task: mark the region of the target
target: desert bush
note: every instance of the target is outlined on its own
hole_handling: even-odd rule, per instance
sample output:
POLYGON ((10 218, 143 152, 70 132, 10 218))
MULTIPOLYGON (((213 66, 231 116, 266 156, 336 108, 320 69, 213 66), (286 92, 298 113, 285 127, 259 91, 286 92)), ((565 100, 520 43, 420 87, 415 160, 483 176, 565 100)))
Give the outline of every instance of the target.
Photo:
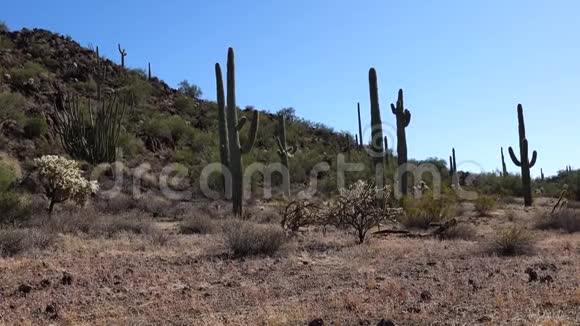
POLYGON ((284 232, 279 226, 271 225, 261 225, 246 221, 232 220, 224 229, 227 246, 238 257, 257 255, 266 255, 270 256, 275 254, 283 245, 286 241, 286 237, 284 232))
POLYGON ((5 21, 0 21, 0 33, 8 33, 10 31, 8 26, 5 21))
POLYGON ((149 241, 152 244, 156 246, 166 246, 172 241, 173 237, 168 233, 156 227, 150 230, 146 237, 149 241))
POLYGON ((38 172, 45 194, 49 201, 49 207, 48 212, 50 217, 55 204, 63 202, 70 199, 79 205, 84 204, 87 199, 98 190, 98 184, 94 181, 89 181, 82 177, 80 172, 79 165, 76 161, 53 155, 47 155, 34 160, 34 165, 38 172))
POLYGON ((9 72, 12 81, 15 85, 22 86, 26 84, 33 79, 34 83, 38 83, 41 74, 47 73, 45 67, 38 63, 30 61, 28 61, 21 67, 15 67, 9 70, 9 72))
POLYGON ((494 245, 494 251, 498 254, 504 256, 509 256, 529 253, 533 249, 534 245, 533 238, 529 231, 522 227, 514 225, 506 230, 500 231, 496 238, 494 245))
POLYGON ((296 233, 301 227, 306 227, 320 224, 321 218, 321 209, 319 205, 307 200, 295 200, 287 205, 282 214, 282 219, 281 224, 282 228, 289 230, 296 233))
POLYGON ((580 216, 574 209, 566 207, 562 207, 555 210, 551 213, 547 212, 541 212, 536 216, 535 220, 535 224, 536 228, 543 230, 562 230, 566 232, 571 233, 580 232, 580 216))
POLYGON ((477 235, 476 228, 472 225, 465 223, 459 223, 455 225, 448 228, 438 235, 441 240, 466 240, 470 241, 475 239, 477 235))
POLYGON ((330 219, 334 219, 339 227, 343 227, 350 228, 357 236, 359 243, 363 243, 366 238, 369 231, 384 222, 395 220, 401 210, 388 208, 384 205, 378 204, 388 202, 391 194, 391 189, 389 185, 381 189, 370 183, 360 180, 346 188, 342 188, 337 198, 328 212, 330 219))
POLYGON ((180 82, 178 86, 179 86, 178 90, 183 94, 194 99, 198 99, 202 96, 202 92, 200 87, 194 84, 190 84, 187 80, 184 80, 180 82))
POLYGON ((209 234, 217 232, 217 226, 215 222, 210 218, 203 215, 198 215, 200 216, 195 216, 184 219, 179 225, 179 230, 181 234, 209 234))
MULTIPOLYGON (((22 95, 18 93, 4 92, 0 92, 0 124, 4 121, 10 120, 14 120, 17 124, 21 125, 25 119, 24 111, 24 107, 26 100, 22 95)), ((1 124, 0 127, 1 130, 1 124)))
POLYGON ((145 148, 143 141, 135 136, 136 135, 126 132, 122 132, 119 137, 118 145, 122 150, 124 157, 128 158, 132 158, 144 152, 145 148))
POLYGON ((24 128, 25 136, 30 139, 35 139, 40 137, 44 135, 48 132, 48 125, 45 118, 38 116, 36 117, 32 117, 28 119, 25 123, 24 128))
POLYGON ((53 234, 48 234, 35 229, 4 229, 0 231, 0 257, 12 257, 32 249, 45 249, 50 247, 54 243, 56 238, 53 234))
POLYGON ((483 173, 477 176, 477 178, 474 183, 477 190, 482 193, 504 196, 515 196, 517 197, 522 196, 522 190, 521 177, 516 174, 511 174, 503 177, 500 172, 495 172, 493 173, 483 173))
POLYGON ((121 233, 127 233, 145 236, 151 236, 160 231, 150 220, 143 219, 131 214, 125 214, 114 216, 99 216, 98 213, 88 210, 84 215, 74 214, 62 214, 47 221, 43 220, 33 222, 32 225, 43 229, 50 233, 75 234, 73 235, 85 234, 91 237, 97 237, 110 238, 121 233))
POLYGON ((25 200, 18 194, 14 192, 0 192, 0 224, 12 223, 23 220, 27 218, 31 215, 31 208, 30 203, 25 200))
POLYGON ((0 192, 6 191, 18 178, 17 174, 13 167, 6 162, 0 160, 0 192))
POLYGON ((477 199, 474 201, 474 205, 475 209, 479 214, 481 216, 486 216, 494 209, 497 204, 497 203, 496 199, 492 196, 488 195, 479 195, 477 199))
POLYGON ((401 221, 404 226, 408 228, 416 228, 425 229, 429 228, 432 223, 438 223, 452 217, 455 213, 455 209, 456 199, 450 194, 443 194, 436 198, 432 192, 428 192, 416 200, 406 196, 402 201, 402 204, 405 214, 401 221))

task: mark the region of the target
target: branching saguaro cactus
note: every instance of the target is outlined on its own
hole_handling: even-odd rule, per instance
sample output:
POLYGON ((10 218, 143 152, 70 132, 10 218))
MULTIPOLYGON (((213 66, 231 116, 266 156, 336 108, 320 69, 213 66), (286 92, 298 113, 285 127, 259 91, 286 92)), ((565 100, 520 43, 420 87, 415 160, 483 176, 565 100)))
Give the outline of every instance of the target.
POLYGON ((278 134, 276 138, 278 147, 278 154, 284 167, 283 173, 285 174, 284 179, 288 181, 283 182, 285 196, 289 199, 291 198, 290 179, 289 162, 289 158, 293 157, 297 149, 297 146, 287 146, 286 137, 285 115, 281 115, 277 118, 279 119, 278 134))
MULTIPOLYGON (((406 134, 405 129, 409 124, 411 120, 411 114, 409 110, 404 107, 403 91, 401 88, 398 93, 398 97, 396 105, 391 103, 391 109, 396 118, 397 132, 397 145, 398 165, 400 166, 407 163, 407 153, 406 134)), ((404 175, 401 181, 401 191, 404 195, 408 193, 407 184, 407 179, 404 175)))
POLYGON ((116 151, 121 130, 121 124, 125 110, 125 103, 118 101, 115 95, 110 96, 102 99, 100 109, 93 110, 90 98, 88 101, 88 113, 81 109, 80 100, 74 97, 67 97, 62 93, 58 94, 56 104, 56 111, 53 117, 53 132, 56 137, 60 138, 63 147, 67 154, 76 159, 83 160, 93 164, 103 163, 105 162, 110 163, 116 161, 116 151))
POLYGON ((228 48, 227 71, 227 124, 230 159, 230 163, 229 167, 232 175, 232 192, 233 212, 235 216, 242 216, 243 212, 243 167, 242 154, 250 152, 254 145, 258 130, 259 120, 259 113, 256 109, 253 116, 249 133, 248 142, 241 146, 239 136, 239 132, 243 127, 247 120, 245 116, 238 120, 237 115, 235 88, 235 71, 234 52, 233 48, 228 48))
POLYGON ((501 155, 502 171, 502 175, 503 177, 507 177, 508 176, 507 167, 505 161, 504 153, 503 151, 503 147, 501 147, 501 155))
POLYGON ((383 141, 382 122, 380 112, 377 78, 376 70, 374 68, 370 68, 369 73, 369 84, 371 121, 371 142, 370 151, 373 158, 374 168, 384 163, 383 141))
POLYGON ((125 58, 127 55, 126 49, 122 49, 120 44, 118 44, 118 50, 121 56, 121 66, 124 67, 125 67, 125 58))
POLYGON ((531 160, 529 160, 528 151, 528 141, 525 132, 525 125, 522 105, 519 103, 517 108, 518 116, 519 142, 520 148, 520 159, 517 158, 511 146, 508 148, 509 154, 513 162, 516 166, 521 167, 522 183, 523 187, 524 201, 525 206, 532 206, 532 196, 531 183, 530 170, 535 164, 537 157, 537 151, 533 151, 531 160))
POLYGON ((363 146, 362 127, 361 117, 360 108, 360 103, 357 103, 358 122, 358 133, 357 148, 363 148, 364 144, 363 146))

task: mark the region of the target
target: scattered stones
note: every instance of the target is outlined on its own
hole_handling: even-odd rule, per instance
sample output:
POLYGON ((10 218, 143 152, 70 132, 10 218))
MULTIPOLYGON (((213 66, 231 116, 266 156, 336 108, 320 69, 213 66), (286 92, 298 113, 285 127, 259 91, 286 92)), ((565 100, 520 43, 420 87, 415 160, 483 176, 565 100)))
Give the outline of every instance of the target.
POLYGON ((73 280, 73 276, 69 273, 67 272, 63 272, 62 283, 64 285, 72 285, 73 280))
POLYGON ((432 296, 430 292, 426 290, 423 290, 420 295, 421 301, 430 301, 432 298, 432 296))
POLYGON ((323 320, 319 318, 317 319, 315 319, 311 321, 308 325, 311 326, 323 326, 324 324, 323 320))
POLYGON ((538 275, 536 271, 533 268, 529 267, 527 269, 526 267, 525 273, 528 274, 529 277, 528 282, 533 282, 538 280, 538 275))
POLYGON ((27 284, 21 284, 18 288, 18 290, 20 293, 27 294, 31 292, 33 288, 32 287, 31 285, 27 284))

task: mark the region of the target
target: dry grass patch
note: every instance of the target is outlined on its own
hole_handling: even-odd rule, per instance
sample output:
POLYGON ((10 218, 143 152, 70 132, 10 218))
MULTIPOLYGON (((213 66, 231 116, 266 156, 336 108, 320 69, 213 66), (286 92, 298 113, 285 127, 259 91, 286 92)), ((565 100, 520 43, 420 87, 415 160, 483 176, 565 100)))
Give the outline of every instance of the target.
POLYGON ((236 220, 232 220, 225 225, 224 229, 227 247, 238 257, 257 255, 262 255, 273 256, 286 243, 286 235, 281 227, 274 225, 263 225, 245 221, 236 220))
POLYGON ((477 237, 477 233, 476 228, 472 225, 465 223, 460 223, 455 225, 448 228, 439 235, 440 240, 461 240, 472 241, 477 237))
POLYGON ((53 234, 42 232, 41 230, 33 229, 8 229, 4 230, 0 230, 0 257, 12 257, 33 249, 45 249, 54 244, 56 238, 53 234))
POLYGON ((205 216, 195 216, 188 218, 184 219, 179 225, 179 232, 182 234, 209 234, 216 233, 219 228, 215 221, 209 217, 205 216))
POLYGON ((562 230, 566 232, 571 233, 580 232, 580 215, 574 209, 568 208, 562 208, 554 211, 555 213, 541 212, 536 216, 535 220, 535 224, 536 228, 543 230, 562 230))
POLYGON ((495 240, 493 249, 498 255, 505 256, 510 256, 528 254, 532 252, 534 248, 535 242, 530 232, 523 227, 514 225, 506 230, 500 231, 495 240))
POLYGON ((481 216, 489 216, 490 212, 497 206, 497 200, 493 196, 485 195, 481 195, 475 200, 474 205, 474 207, 477 213, 481 216))

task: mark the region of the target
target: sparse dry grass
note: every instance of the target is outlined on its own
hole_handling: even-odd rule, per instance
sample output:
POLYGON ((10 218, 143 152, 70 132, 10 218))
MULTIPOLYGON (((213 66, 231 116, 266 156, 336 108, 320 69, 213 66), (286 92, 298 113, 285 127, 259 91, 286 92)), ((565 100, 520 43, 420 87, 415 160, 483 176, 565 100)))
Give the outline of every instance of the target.
MULTIPOLYGON (((373 238, 365 245, 356 245, 353 238, 332 227, 326 235, 310 229, 292 239, 285 245, 284 254, 273 257, 262 255, 233 258, 225 236, 219 232, 207 235, 178 235, 178 222, 150 222, 163 234, 172 238, 165 246, 154 245, 147 234, 136 234, 131 231, 116 233, 111 237, 90 235, 83 232, 64 233, 55 244, 32 257, 24 255, 0 259, 0 279, 2 298, 0 302, 0 324, 51 324, 87 325, 91 324, 268 325, 307 325, 310 320, 321 317, 325 324, 345 325, 376 324, 383 318, 394 320, 399 325, 446 325, 450 324, 489 325, 575 325, 580 316, 580 234, 567 234, 548 231, 529 231, 539 240, 534 255, 507 256, 487 255, 481 250, 485 244, 494 240, 496 232, 507 229, 510 224, 500 208, 496 218, 483 220, 482 224, 471 224, 469 217, 459 223, 475 228, 478 235, 477 241, 440 241, 431 239, 373 238), (527 267, 535 269, 541 278, 548 275, 554 280, 550 283, 528 282, 527 267), (58 312, 56 318, 44 312, 47 304, 53 304, 58 312), (31 286, 31 292, 25 295, 17 290, 23 283, 31 286), (73 276, 69 286, 62 283, 63 271, 73 276)), ((518 224, 532 225, 533 215, 515 207, 518 224)), ((270 228, 269 224, 241 222, 257 227, 270 228)), ((225 224, 237 221, 226 219, 225 224)))
POLYGON ((231 251, 237 256, 240 257, 255 255, 274 255, 282 246, 286 240, 286 236, 281 227, 273 225, 262 225, 246 221, 230 220, 224 227, 226 242, 231 251))

